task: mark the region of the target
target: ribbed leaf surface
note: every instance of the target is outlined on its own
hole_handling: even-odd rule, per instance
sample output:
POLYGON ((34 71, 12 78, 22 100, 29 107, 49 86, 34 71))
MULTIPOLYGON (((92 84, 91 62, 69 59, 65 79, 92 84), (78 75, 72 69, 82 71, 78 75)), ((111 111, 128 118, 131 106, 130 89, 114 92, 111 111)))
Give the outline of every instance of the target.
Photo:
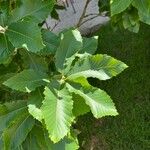
POLYGON ((34 90, 38 87, 45 84, 46 83, 42 80, 48 77, 47 76, 45 73, 38 72, 31 69, 28 70, 25 70, 12 77, 3 83, 5 85, 12 89, 24 92, 30 92, 34 90))
POLYGON ((90 107, 93 114, 95 118, 100 118, 106 116, 114 116, 118 114, 113 102, 109 96, 108 97, 107 93, 102 90, 101 90, 97 88, 92 87, 88 88, 72 86, 69 84, 67 84, 68 90, 69 88, 70 92, 72 92, 79 95, 83 98, 84 98, 86 104, 90 107))
POLYGON ((72 110, 73 108, 73 103, 72 98, 69 93, 67 89, 65 88, 59 91, 57 91, 54 93, 47 87, 46 87, 44 92, 45 98, 43 102, 42 108, 43 117, 45 121, 47 130, 48 130, 50 139, 55 143, 59 141, 65 136, 66 136, 70 129, 71 124, 73 120, 72 110))
POLYGON ((44 48, 44 43, 43 45, 40 29, 37 24, 36 24, 33 22, 29 22, 21 21, 23 22, 12 23, 8 28, 6 31, 6 36, 7 34, 8 38, 15 48, 26 48, 28 51, 35 52, 35 53, 39 51, 44 48))
POLYGON ((90 55, 86 55, 85 57, 80 58, 73 68, 72 69, 68 74, 67 77, 70 81, 71 80, 75 79, 79 77, 83 77, 87 78, 90 77, 97 78, 101 80, 105 80, 109 79, 114 76, 115 76, 120 73, 126 68, 127 68, 127 65, 122 62, 115 59, 109 56, 105 55, 98 54, 94 56, 90 55))
POLYGON ((27 17, 29 17, 30 16, 35 18, 37 20, 35 21, 41 22, 46 19, 46 18, 50 13, 51 12, 53 7, 55 3, 55 0, 48 0, 44 1, 38 0, 21 0, 22 2, 21 6, 13 10, 12 15, 10 18, 10 22, 16 22, 21 19, 27 17))

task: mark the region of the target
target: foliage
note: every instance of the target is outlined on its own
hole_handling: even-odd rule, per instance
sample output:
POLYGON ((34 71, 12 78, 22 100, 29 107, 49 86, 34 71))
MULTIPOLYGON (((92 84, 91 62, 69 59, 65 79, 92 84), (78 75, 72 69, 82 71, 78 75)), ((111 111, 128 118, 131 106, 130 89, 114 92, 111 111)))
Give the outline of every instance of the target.
POLYGON ((91 55, 95 52, 97 40, 96 38, 87 39, 82 37, 77 29, 69 29, 57 35, 48 30, 42 29, 41 24, 53 9, 55 2, 54 0, 42 0, 28 0, 8 1, 2 0, 0 3, 0 64, 1 75, 0 78, 0 89, 2 94, 1 98, 0 113, 0 148, 5 150, 20 149, 31 149, 35 146, 35 149, 63 149, 67 150, 74 149, 78 149, 77 132, 70 126, 75 122, 76 116, 86 113, 90 110, 96 118, 111 115, 109 116, 114 116, 118 114, 113 102, 106 92, 89 84, 87 78, 92 77, 101 80, 107 80, 119 74, 127 67, 124 63, 106 55, 96 54, 98 55, 91 55), (80 102, 75 105, 76 97, 78 95, 78 101, 82 100, 82 107, 86 107, 85 111, 78 112, 78 115, 75 113, 80 106, 80 102))
POLYGON ((100 1, 99 3, 100 7, 100 11, 110 11, 111 20, 113 24, 113 25, 117 25, 115 24, 122 26, 122 24, 124 28, 129 30, 130 31, 137 33, 139 30, 140 26, 140 22, 146 23, 146 24, 150 25, 150 1, 148 0, 109 0, 98 0, 100 1), (109 8, 110 5, 110 10, 109 8))

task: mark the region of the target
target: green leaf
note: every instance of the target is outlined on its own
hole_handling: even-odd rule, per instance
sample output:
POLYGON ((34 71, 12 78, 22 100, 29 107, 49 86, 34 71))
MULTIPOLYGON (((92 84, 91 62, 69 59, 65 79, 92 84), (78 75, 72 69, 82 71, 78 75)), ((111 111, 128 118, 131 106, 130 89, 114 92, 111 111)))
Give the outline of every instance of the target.
POLYGON ((56 35, 48 30, 42 30, 42 35, 45 46, 46 45, 44 49, 42 49, 39 53, 42 55, 46 55, 55 54, 58 46, 59 46, 60 40, 60 38, 56 35))
POLYGON ((149 25, 150 25, 150 0, 134 0, 133 2, 133 6, 137 8, 138 9, 138 13, 141 21, 149 25))
POLYGON ((126 9, 128 8, 126 7, 129 7, 133 0, 111 0, 110 5, 111 12, 111 16, 113 16, 120 13, 126 9))
POLYGON ((60 44, 57 50, 56 55, 56 59, 55 63, 58 70, 61 71, 65 68, 66 59, 70 58, 70 57, 78 52, 82 47, 82 38, 79 31, 77 30, 69 30, 61 34, 61 39, 60 44))
POLYGON ((115 76, 120 73, 126 68, 127 68, 127 65, 122 62, 115 59, 109 56, 105 55, 98 54, 96 55, 85 55, 85 57, 81 57, 76 63, 75 65, 70 71, 67 75, 68 76, 67 79, 72 80, 77 79, 75 78, 83 77, 87 78, 90 77, 97 78, 101 80, 105 80, 109 79, 114 76, 115 76))
POLYGON ((17 115, 19 115, 27 109, 26 103, 27 105, 26 101, 21 100, 19 101, 11 102, 7 103, 9 102, 2 104, 0 104, 0 132, 2 131, 9 126, 10 122, 14 120, 15 119, 17 115))
POLYGON ((30 16, 35 18, 37 22, 43 22, 41 21, 45 20, 52 10, 55 3, 55 0, 49 0, 45 1, 37 0, 21 0, 22 2, 21 6, 16 8, 16 9, 13 10, 12 15, 10 18, 10 22, 13 23, 11 22, 16 22, 21 19, 26 17, 30 16))
POLYGON ((90 108, 95 118, 100 118, 106 116, 114 116, 118 115, 117 111, 112 100, 111 99, 107 94, 107 93, 102 90, 101 90, 97 88, 92 87, 92 86, 88 88, 82 87, 77 85, 73 85, 67 84, 68 89, 69 91, 79 95, 83 98, 84 98, 85 102, 90 108))
POLYGON ((6 86, 10 87, 11 89, 20 91, 25 92, 29 92, 33 91, 38 87, 44 85, 45 85, 44 79, 48 78, 46 77, 48 76, 44 73, 35 71, 31 69, 27 70, 25 70, 12 77, 3 83, 6 86))
POLYGON ((76 118, 77 117, 81 115, 83 115, 89 112, 90 112, 90 107, 86 104, 85 103, 84 98, 83 98, 80 96, 76 94, 73 94, 73 102, 74 100, 73 107, 73 114, 76 118))
POLYGON ((98 38, 96 35, 95 37, 87 38, 84 37, 83 40, 83 47, 80 52, 81 53, 86 53, 84 52, 88 53, 93 54, 96 52, 98 43, 98 38))
POLYGON ((31 69, 41 72, 48 72, 48 64, 45 59, 45 57, 43 57, 34 53, 31 53, 25 50, 21 49, 19 52, 19 53, 21 56, 21 58, 23 61, 22 65, 24 69, 31 69))
POLYGON ((31 131, 26 139, 26 140, 23 145, 23 149, 26 150, 32 150, 34 146, 34 149, 37 150, 77 150, 79 148, 78 144, 77 137, 71 136, 66 137, 59 142, 55 144, 49 139, 48 134, 42 127, 43 126, 38 125, 38 126, 35 125, 33 129, 31 131))
POLYGON ((128 13, 124 13, 122 16, 123 20, 123 25, 125 29, 127 29, 132 32, 138 33, 140 25, 139 21, 139 17, 138 16, 137 11, 136 11, 132 10, 134 11, 128 13))
POLYGON ((28 136, 23 144, 22 143, 23 150, 32 150, 34 148, 36 150, 50 150, 52 149, 47 148, 51 146, 47 145, 44 134, 45 134, 43 130, 45 129, 39 124, 38 124, 34 126, 31 131, 28 135, 28 136))
POLYGON ((45 98, 43 102, 43 104, 41 108, 46 125, 47 131, 48 129, 50 139, 55 143, 59 141, 65 136, 66 136, 70 129, 71 124, 73 120, 74 119, 72 114, 73 104, 72 98, 66 88, 62 88, 64 89, 58 91, 56 90, 55 92, 50 90, 48 87, 46 87, 44 92, 45 98))
POLYGON ((35 53, 39 51, 44 48, 44 43, 43 45, 40 29, 38 26, 38 25, 33 22, 29 22, 21 21, 23 22, 19 22, 11 24, 6 31, 6 36, 7 34, 8 38, 13 45, 14 47, 19 48, 25 48, 30 51, 35 53))
POLYGON ((6 34, 0 34, 0 64, 4 64, 8 62, 9 61, 11 56, 12 56, 14 49, 14 48, 11 43, 10 43, 5 35, 6 34))
POLYGON ((43 118, 42 113, 40 108, 42 104, 43 97, 39 89, 38 90, 32 93, 31 94, 28 99, 28 110, 29 112, 33 117, 41 122, 43 118))
POLYGON ((9 1, 1 1, 0 8, 0 25, 4 27, 7 25, 9 13, 9 1))
POLYGON ((34 121, 32 117, 30 117, 27 110, 23 112, 21 113, 23 114, 21 114, 15 118, 8 128, 5 129, 3 133, 4 149, 7 150, 15 149, 19 146, 20 146, 27 136, 29 132, 30 132, 34 125, 34 121))
POLYGON ((65 138, 59 142, 55 144, 52 144, 51 146, 51 150, 78 150, 79 148, 77 140, 72 138, 65 138))

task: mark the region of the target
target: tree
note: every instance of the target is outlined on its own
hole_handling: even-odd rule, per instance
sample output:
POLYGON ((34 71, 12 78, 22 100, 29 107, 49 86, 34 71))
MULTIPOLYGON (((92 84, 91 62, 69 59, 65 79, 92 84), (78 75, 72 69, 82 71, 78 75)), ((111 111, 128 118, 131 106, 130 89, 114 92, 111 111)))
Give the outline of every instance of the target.
MULTIPOLYGON (((56 150, 58 149, 73 150, 78 149, 78 145, 77 134, 72 126, 79 115, 84 114, 91 111, 95 118, 99 118, 110 115, 114 116, 118 114, 114 104, 109 95, 104 91, 90 85, 87 79, 90 77, 99 79, 100 80, 107 80, 117 75, 127 68, 127 65, 120 61, 109 56, 100 54, 94 55, 97 48, 97 38, 95 37, 88 38, 82 37, 79 31, 75 28, 66 30, 57 35, 47 29, 43 29, 42 26, 48 15, 53 14, 56 8, 56 4, 55 0, 8 0, 10 1, 2 0, 0 2, 0 73, 1 71, 0 80, 1 99, 0 110, 0 148, 8 150, 27 149, 27 150, 34 149, 56 150)), ((126 8, 114 13, 112 2, 111 6, 112 14, 118 14, 126 8)), ((140 4, 135 2, 134 6, 140 4)))

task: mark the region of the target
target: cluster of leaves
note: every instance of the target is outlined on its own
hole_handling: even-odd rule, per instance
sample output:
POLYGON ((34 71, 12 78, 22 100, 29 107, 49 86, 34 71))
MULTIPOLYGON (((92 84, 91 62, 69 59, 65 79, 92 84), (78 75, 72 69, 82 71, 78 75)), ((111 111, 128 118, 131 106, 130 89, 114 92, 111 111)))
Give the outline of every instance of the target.
POLYGON ((56 35, 48 30, 42 29, 40 25, 52 11, 55 4, 55 0, 9 0, 11 1, 2 0, 0 3, 0 73, 0 90, 1 94, 0 99, 0 149, 8 150, 31 149, 41 149, 56 150, 61 149, 70 150, 74 150, 78 149, 77 135, 75 131, 71 126, 75 121, 77 117, 90 111, 93 113, 94 117, 98 118, 109 115, 114 116, 118 114, 116 109, 111 99, 106 92, 90 85, 87 79, 90 77, 97 78, 100 80, 105 80, 109 79, 123 71, 127 67, 124 63, 106 55, 96 54, 98 55, 93 55, 97 48, 97 38, 82 38, 79 31, 76 29, 72 29, 64 31, 58 35, 56 35))
POLYGON ((103 11, 107 11, 107 15, 108 13, 111 18, 112 25, 116 27, 121 26, 121 27, 123 26, 124 28, 129 30, 129 31, 137 33, 139 30, 140 26, 140 22, 146 23, 146 24, 150 25, 150 0, 99 0, 100 11, 103 12, 103 11))
POLYGON ((114 22, 116 23, 120 22, 119 23, 123 24, 123 26, 124 28, 129 30, 130 31, 137 33, 139 30, 140 25, 140 21, 145 23, 149 25, 150 25, 150 0, 111 0, 110 5, 111 13, 111 17, 112 17, 114 22))

